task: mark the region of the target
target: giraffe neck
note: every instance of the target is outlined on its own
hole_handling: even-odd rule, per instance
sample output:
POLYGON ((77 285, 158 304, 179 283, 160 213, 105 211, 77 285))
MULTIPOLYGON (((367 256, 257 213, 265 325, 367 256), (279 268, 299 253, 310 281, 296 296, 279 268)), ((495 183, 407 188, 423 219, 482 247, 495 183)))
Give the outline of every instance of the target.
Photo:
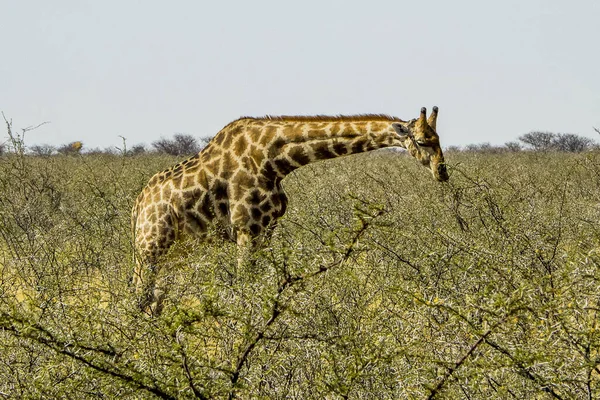
POLYGON ((304 165, 321 160, 328 159, 394 146, 405 147, 392 125, 405 122, 401 120, 385 116, 374 115, 372 116, 338 117, 281 117, 267 121, 268 126, 275 126, 277 133, 271 142, 267 147, 269 156, 279 177, 283 177, 292 171, 304 165))

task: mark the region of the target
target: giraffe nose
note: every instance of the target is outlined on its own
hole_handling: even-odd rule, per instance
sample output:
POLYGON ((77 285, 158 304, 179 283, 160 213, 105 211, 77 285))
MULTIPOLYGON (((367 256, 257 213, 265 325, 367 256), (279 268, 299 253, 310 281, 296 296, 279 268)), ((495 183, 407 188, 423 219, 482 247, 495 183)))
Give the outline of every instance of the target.
POLYGON ((437 165, 438 179, 441 181, 447 181, 449 178, 446 166, 446 165, 442 163, 437 165))

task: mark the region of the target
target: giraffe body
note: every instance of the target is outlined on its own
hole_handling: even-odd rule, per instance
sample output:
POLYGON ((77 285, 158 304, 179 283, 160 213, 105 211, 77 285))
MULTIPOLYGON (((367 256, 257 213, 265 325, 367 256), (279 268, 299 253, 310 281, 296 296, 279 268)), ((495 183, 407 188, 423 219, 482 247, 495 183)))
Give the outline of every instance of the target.
POLYGON ((393 146, 404 147, 416 158, 431 168, 434 177, 441 181, 448 179, 443 156, 435 129, 437 107, 427 121, 423 108, 420 118, 409 121, 383 115, 338 116, 241 118, 225 126, 201 152, 153 176, 137 198, 132 213, 132 224, 137 264, 134 280, 141 297, 140 306, 145 309, 151 307, 160 313, 160 297, 164 290, 156 287, 156 279, 161 259, 175 241, 187 236, 204 238, 210 225, 215 225, 225 238, 237 243, 240 248, 251 250, 260 241, 268 238, 277 220, 286 212, 287 198, 281 186, 282 179, 292 171, 311 162, 393 146))

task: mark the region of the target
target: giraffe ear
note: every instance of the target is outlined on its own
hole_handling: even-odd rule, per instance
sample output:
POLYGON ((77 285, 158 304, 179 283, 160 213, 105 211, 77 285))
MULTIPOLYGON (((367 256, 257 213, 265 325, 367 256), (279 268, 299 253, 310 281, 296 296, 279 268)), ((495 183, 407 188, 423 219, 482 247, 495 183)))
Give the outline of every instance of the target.
POLYGON ((400 123, 393 123, 392 126, 396 132, 397 133, 402 137, 404 137, 411 136, 411 132, 409 128, 406 126, 400 123))

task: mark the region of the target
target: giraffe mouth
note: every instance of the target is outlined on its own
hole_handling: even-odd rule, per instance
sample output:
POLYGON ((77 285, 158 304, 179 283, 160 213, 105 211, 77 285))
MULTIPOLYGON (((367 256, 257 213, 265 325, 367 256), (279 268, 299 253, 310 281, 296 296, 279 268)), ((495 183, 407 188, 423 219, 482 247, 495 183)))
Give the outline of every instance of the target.
POLYGON ((449 177, 447 170, 446 164, 444 163, 439 163, 435 168, 435 170, 434 175, 437 180, 441 182, 445 182, 448 181, 449 177))

